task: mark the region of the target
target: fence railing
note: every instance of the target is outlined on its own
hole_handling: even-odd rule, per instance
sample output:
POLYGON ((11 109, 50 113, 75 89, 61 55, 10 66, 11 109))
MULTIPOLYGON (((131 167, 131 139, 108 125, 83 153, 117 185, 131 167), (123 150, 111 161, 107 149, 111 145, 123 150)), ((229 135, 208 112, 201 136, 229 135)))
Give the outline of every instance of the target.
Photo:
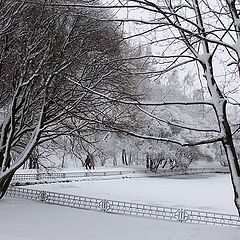
POLYGON ((142 173, 146 173, 149 171, 145 170, 131 171, 125 170, 127 171, 100 171, 92 172, 94 171, 82 172, 68 172, 54 173, 48 172, 50 173, 46 173, 26 174, 15 174, 13 177, 13 181, 33 180, 51 179, 62 178, 76 178, 94 176, 96 177, 101 176, 110 176, 128 174, 142 173))
POLYGON ((185 174, 207 173, 227 173, 230 171, 226 168, 190 168, 185 171, 181 170, 159 169, 158 170, 155 174, 151 172, 148 170, 135 170, 113 171, 105 171, 73 172, 59 172, 47 173, 25 174, 15 174, 13 177, 13 181, 24 181, 52 179, 63 178, 69 178, 67 179, 74 178, 88 177, 95 176, 93 177, 108 176, 124 175, 129 174, 141 174, 148 173, 153 174, 157 176, 167 176, 185 174))
POLYGON ((123 214, 143 217, 147 217, 166 220, 175 221, 183 223, 195 223, 216 225, 225 226, 236 227, 240 227, 240 220, 239 216, 226 214, 215 213, 192 210, 149 205, 136 203, 102 199, 58 193, 36 190, 12 187, 8 189, 6 194, 9 196, 19 197, 28 199, 37 200, 46 203, 81 209, 100 211, 106 213, 123 214))

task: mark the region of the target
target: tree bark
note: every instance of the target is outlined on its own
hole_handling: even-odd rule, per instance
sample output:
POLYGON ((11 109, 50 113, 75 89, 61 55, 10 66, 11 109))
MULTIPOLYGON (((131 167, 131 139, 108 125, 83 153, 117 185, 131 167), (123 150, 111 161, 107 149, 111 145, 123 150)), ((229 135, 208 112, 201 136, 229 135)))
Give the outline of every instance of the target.
POLYGON ((222 107, 223 112, 222 127, 224 132, 224 136, 222 142, 226 155, 228 161, 232 184, 234 192, 234 202, 240 216, 240 169, 238 159, 234 145, 234 143, 232 137, 232 133, 227 119, 226 112, 226 100, 225 100, 222 107))
POLYGON ((3 177, 0 181, 0 199, 3 198, 3 197, 5 194, 9 186, 11 181, 14 174, 14 172, 12 172, 3 177))

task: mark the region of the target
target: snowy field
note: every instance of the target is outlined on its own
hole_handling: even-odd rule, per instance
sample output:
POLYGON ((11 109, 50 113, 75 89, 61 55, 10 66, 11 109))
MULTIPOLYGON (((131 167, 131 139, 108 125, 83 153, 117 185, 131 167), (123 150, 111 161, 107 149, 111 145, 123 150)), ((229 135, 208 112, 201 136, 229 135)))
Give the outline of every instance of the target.
POLYGON ((28 186, 28 188, 42 190, 78 195, 115 200, 142 203, 153 205, 158 205, 170 207, 193 209, 204 211, 234 214, 238 214, 233 203, 233 193, 229 174, 196 174, 194 175, 189 175, 166 177, 162 177, 128 178, 97 181, 96 177, 91 178, 87 181, 64 183, 52 184, 34 185, 28 186))
POLYGON ((234 228, 191 224, 184 224, 145 218, 141 218, 128 216, 114 215, 90 211, 74 209, 46 204, 34 201, 22 199, 6 197, 0 201, 0 211, 1 215, 0 222, 0 240, 157 240, 155 239, 164 240, 239 240, 239 229, 234 228))

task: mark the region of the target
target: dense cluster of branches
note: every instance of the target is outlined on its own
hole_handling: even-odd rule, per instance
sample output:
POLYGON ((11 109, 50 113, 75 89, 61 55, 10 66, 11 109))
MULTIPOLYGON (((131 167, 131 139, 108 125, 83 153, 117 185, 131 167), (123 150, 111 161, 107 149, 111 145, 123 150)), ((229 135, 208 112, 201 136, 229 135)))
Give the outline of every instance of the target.
MULTIPOLYGON (((157 78, 175 69, 195 69, 199 76, 195 78, 195 83, 201 85, 203 92, 203 98, 199 101, 166 101, 154 102, 120 101, 121 104, 140 106, 146 112, 142 107, 155 106, 178 106, 182 105, 189 106, 203 105, 211 109, 215 115, 214 125, 214 129, 208 129, 200 126, 192 127, 157 118, 158 120, 180 128, 187 129, 191 132, 206 132, 205 138, 191 138, 183 140, 153 136, 149 136, 129 130, 123 129, 123 131, 133 136, 178 144, 184 146, 189 146, 219 142, 222 143, 229 165, 235 196, 235 205, 240 213, 240 172, 239 163, 232 135, 232 131, 227 110, 228 103, 233 101, 231 94, 235 92, 239 84, 239 74, 240 44, 239 46, 240 29, 239 2, 235 0, 216 1, 180 0, 165 0, 159 1, 137 0, 127 0, 125 1, 118 1, 108 6, 97 6, 100 8, 104 8, 118 9, 115 11, 127 10, 127 18, 111 20, 123 23, 136 23, 136 31, 125 37, 128 39, 136 37, 141 38, 145 45, 150 45, 156 52, 140 57, 147 60, 153 59, 158 68, 156 69, 152 68, 150 72, 142 71, 137 73, 146 76, 153 76, 157 78)), ((238 104, 236 98, 233 103, 238 104)), ((78 7, 83 7, 79 2, 78 7)))
POLYGON ((44 1, 33 1, 29 2, 9 0, 2 0, 0 4, 0 134, 0 198, 4 195, 14 173, 31 155, 38 145, 64 135, 71 135, 83 140, 96 131, 98 122, 110 122, 117 118, 118 111, 112 112, 113 106, 117 104, 99 95, 95 95, 94 91, 116 99, 125 97, 135 87, 124 60, 116 60, 124 57, 126 44, 120 42, 120 35, 116 24, 101 22, 95 19, 102 17, 108 18, 107 13, 100 13, 87 7, 79 9, 72 7, 63 8, 48 5, 60 2, 54 0, 44 1))
MULTIPOLYGON (((239 163, 234 144, 227 108, 227 104, 232 101, 232 95, 236 90, 239 85, 239 64, 240 54, 239 35, 240 27, 239 4, 236 0, 217 1, 201 1, 195 0, 189 1, 179 0, 171 1, 165 0, 161 1, 131 0, 120 4, 114 7, 131 9, 133 13, 136 9, 141 10, 146 17, 140 14, 141 18, 131 15, 130 11, 128 17, 119 21, 131 21, 137 23, 141 26, 138 36, 149 36, 149 33, 155 33, 155 38, 150 40, 147 44, 151 44, 153 48, 158 47, 157 53, 146 57, 154 59, 160 69, 150 72, 155 76, 164 74, 175 69, 189 69, 194 67, 199 76, 195 80, 195 84, 201 83, 202 89, 206 91, 201 101, 162 101, 154 106, 173 105, 183 105, 188 106, 203 105, 214 111, 216 124, 213 125, 214 129, 207 129, 199 126, 190 128, 183 124, 168 123, 191 131, 189 132, 206 132, 208 137, 203 139, 196 138, 189 140, 182 141, 166 138, 155 138, 159 140, 177 143, 184 146, 204 144, 218 142, 222 143, 229 164, 235 196, 235 205, 240 213, 240 172, 239 163)), ((151 103, 145 103, 141 106, 149 106, 154 105, 151 103)), ((238 103, 235 98, 235 103, 238 103)))
POLYGON ((193 146, 211 143, 222 143, 230 169, 235 196, 235 204, 240 213, 240 170, 226 105, 232 101, 231 96, 237 89, 238 82, 240 51, 240 27, 239 4, 234 0, 219 1, 177 0, 167 0, 157 1, 137 0, 119 1, 116 5, 104 6, 96 2, 62 1, 31 1, 27 3, 20 1, 3 0, 0 4, 0 89, 1 130, 0 147, 0 192, 4 193, 16 169, 20 167, 30 155, 36 145, 61 135, 72 133, 82 137, 93 130, 102 129, 102 126, 144 139, 155 140, 186 146, 193 146), (200 84, 203 98, 195 100, 181 100, 175 99, 167 101, 159 97, 155 102, 136 102, 132 96, 126 98, 126 93, 134 87, 133 75, 128 75, 132 60, 146 60, 150 66, 150 71, 137 71, 137 76, 153 77, 158 80, 165 74, 176 69, 195 69, 197 75, 193 84, 200 84), (178 122, 156 115, 153 108, 172 107, 181 106, 190 107, 203 105, 215 115, 212 126, 191 126, 187 123, 178 122), (123 117, 122 108, 130 108, 134 106, 161 124, 169 124, 174 131, 181 129, 189 135, 179 139, 178 135, 161 136, 156 132, 150 135, 142 129, 137 133, 135 123, 121 125, 116 116, 123 117), (130 58, 123 54, 123 45, 119 43, 119 36, 116 23, 137 23, 135 32, 128 35, 125 39, 140 38, 146 46, 151 46, 154 51, 139 57, 134 56, 130 58), (119 19, 103 13, 109 8, 117 11, 128 10, 127 18, 119 19))

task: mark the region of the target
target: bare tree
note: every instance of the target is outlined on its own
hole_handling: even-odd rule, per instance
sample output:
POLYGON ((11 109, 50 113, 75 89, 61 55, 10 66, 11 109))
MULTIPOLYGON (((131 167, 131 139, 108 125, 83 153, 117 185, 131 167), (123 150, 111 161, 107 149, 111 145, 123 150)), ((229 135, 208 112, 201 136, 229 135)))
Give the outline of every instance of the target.
MULTIPOLYGON (((52 80, 57 74, 61 76, 62 82, 67 78, 75 92, 78 93, 79 87, 84 90, 86 95, 82 95, 81 102, 85 100, 98 103, 101 111, 92 111, 91 105, 89 111, 82 114, 81 121, 76 123, 74 129, 85 129, 85 121, 94 125, 106 127, 116 131, 121 131, 136 137, 174 143, 183 146, 193 146, 217 142, 221 142, 224 148, 229 165, 235 195, 234 202, 240 214, 240 172, 238 159, 236 153, 227 111, 228 103, 239 103, 235 100, 233 102, 231 94, 235 92, 239 84, 239 61, 240 47, 239 43, 240 19, 238 14, 240 5, 234 0, 219 1, 177 0, 173 1, 169 0, 156 1, 137 0, 122 1, 115 5, 109 6, 99 6, 80 3, 75 0, 73 4, 65 3, 48 2, 47 6, 58 11, 51 16, 57 16, 59 9, 67 9, 74 12, 77 6, 80 12, 87 7, 87 9, 128 9, 128 18, 111 20, 121 23, 137 23, 137 33, 124 37, 128 39, 140 37, 145 45, 151 45, 153 52, 140 57, 132 57, 121 56, 111 62, 112 66, 123 60, 130 62, 137 59, 145 59, 152 65, 149 71, 140 71, 135 75, 140 76, 159 78, 175 69, 185 70, 195 68, 198 75, 193 84, 199 84, 206 92, 201 100, 188 101, 184 100, 149 102, 134 101, 134 97, 118 97, 119 92, 123 93, 128 88, 125 87, 115 92, 117 83, 124 75, 124 70, 120 75, 118 74, 110 88, 103 87, 103 79, 108 81, 112 72, 108 69, 100 77, 96 70, 92 74, 91 67, 86 71, 81 61, 70 71, 64 73, 66 62, 55 62, 56 69, 52 67, 50 75, 48 71, 44 72, 45 80, 43 89, 47 89, 45 96, 34 102, 33 106, 39 106, 36 102, 44 103, 39 112, 35 126, 29 134, 21 135, 20 139, 27 138, 31 139, 25 149, 29 149, 37 142, 41 135, 43 141, 49 137, 43 138, 42 129, 47 130, 48 136, 54 131, 53 137, 60 128, 51 125, 54 121, 45 122, 44 129, 42 124, 47 115, 47 111, 50 107, 48 93, 52 80), (138 133, 117 121, 113 121, 101 113, 109 109, 109 103, 128 105, 140 107, 142 111, 160 121, 178 128, 186 129, 195 136, 182 139, 167 137, 148 135, 143 132, 138 133), (191 107, 198 105, 203 105, 215 114, 215 120, 212 124, 212 128, 201 126, 190 126, 155 116, 146 108, 156 106, 182 106, 191 107), (135 14, 135 10, 141 10, 139 14, 135 14), (75 76, 81 71, 81 77, 75 76), (154 34, 154 39, 149 37, 154 34), (96 83, 99 87, 95 88, 96 83)), ((26 97, 22 98, 22 103, 14 99, 22 96, 22 91, 29 86, 38 75, 39 64, 50 63, 49 58, 44 59, 35 63, 35 69, 26 79, 24 71, 18 72, 14 71, 17 76, 25 77, 20 84, 13 83, 15 94, 11 96, 11 107, 1 127, 2 133, 1 137, 2 167, 2 171, 7 178, 3 178, 1 186, 6 185, 13 173, 21 164, 13 164, 10 172, 9 167, 9 161, 8 146, 15 144, 12 137, 16 124, 11 116, 15 111, 20 112, 19 104, 24 105, 26 97)), ((4 32, 8 32, 9 24, 13 27, 12 20, 5 5, 2 10, 4 19, 1 24, 4 32)), ((76 115, 83 110, 76 107, 76 101, 71 101, 71 104, 62 104, 58 113, 62 113, 63 109, 76 115)), ((96 56, 97 50, 93 53, 89 50, 87 55, 92 55, 91 62, 94 70, 103 65, 96 56)), ((11 44, 8 35, 2 34, 3 49, 8 49, 11 44)), ((35 48, 34 57, 45 56, 45 52, 50 50, 50 43, 48 48, 39 52, 39 47, 35 48)), ((67 56, 71 59, 83 59, 84 54, 75 56, 80 53, 72 49, 72 53, 67 56)), ((102 15, 87 18, 93 20, 99 19, 102 23, 108 22, 109 18, 102 15)), ((8 88, 12 85, 7 84, 3 102, 7 101, 12 91, 8 88)), ((25 7, 25 4, 16 5, 12 8, 11 17, 18 12, 20 7, 25 7)), ((63 43, 59 44, 60 50, 54 52, 63 53, 63 43)), ((22 152, 21 159, 28 155, 29 151, 22 152)), ((58 28, 65 18, 60 18, 58 28)), ((24 35, 24 31, 17 34, 19 36, 24 35)), ((56 36, 58 40, 67 39, 56 36)), ((63 98, 69 97, 70 91, 63 98)), ((87 46, 93 47, 88 42, 87 46)), ((62 98, 61 93, 58 99, 62 98)), ((69 32, 70 27, 65 32, 69 32)))
POLYGON ((28 2, 4 0, 0 2, 0 110, 0 199, 4 195, 15 171, 23 165, 34 153, 34 149, 39 145, 65 135, 76 136, 83 141, 97 130, 97 121, 111 121, 113 107, 115 103, 92 93, 96 91, 110 97, 118 98, 128 95, 127 90, 131 88, 131 76, 124 61, 112 61, 112 59, 121 58, 124 53, 125 43, 121 43, 117 25, 106 22, 100 22, 95 19, 108 15, 94 11, 87 7, 80 9, 73 7, 62 8, 50 5, 59 2, 54 0, 44 1, 32 1, 28 2))
MULTIPOLYGON (((174 69, 185 68, 188 66, 192 68, 194 62, 200 78, 196 80, 196 85, 199 79, 202 86, 207 88, 206 100, 189 102, 183 101, 152 103, 145 103, 139 104, 144 106, 155 105, 179 105, 192 106, 198 104, 203 104, 211 107, 214 111, 218 127, 214 129, 208 138, 196 141, 187 140, 183 142, 175 140, 160 138, 158 140, 174 142, 184 146, 195 145, 217 142, 222 142, 229 165, 235 196, 235 204, 240 214, 240 171, 239 164, 233 141, 231 128, 229 124, 227 109, 227 105, 231 100, 231 94, 239 84, 239 67, 240 47, 239 43, 240 31, 239 3, 235 0, 219 1, 200 1, 196 0, 188 1, 173 1, 165 0, 156 2, 144 0, 133 0, 124 2, 126 7, 130 10, 138 9, 143 10, 139 17, 132 16, 129 10, 129 18, 121 21, 131 21, 139 23, 142 27, 147 25, 147 30, 142 30, 140 35, 148 34, 150 30, 156 32, 156 37, 147 44, 151 44, 152 48, 159 47, 159 55, 145 56, 149 58, 155 58, 160 69, 151 72, 155 76, 164 74, 174 69), (144 18, 143 14, 149 14, 149 19, 144 18), (220 78, 221 73, 224 77, 220 78)), ((203 127, 198 129, 190 129, 193 131, 203 131, 203 127)), ((180 126, 179 127, 186 128, 186 126, 180 126)))
MULTIPOLYGON (((202 100, 194 101, 175 101, 143 102, 128 100, 118 100, 119 103, 140 106, 146 112, 148 111, 142 107, 157 106, 186 106, 190 107, 198 105, 204 105, 206 109, 211 109, 215 116, 215 120, 212 124, 212 128, 206 128, 202 126, 189 127, 189 126, 162 119, 158 117, 158 121, 161 121, 179 128, 188 129, 190 132, 199 133, 207 133, 203 139, 200 134, 199 137, 182 139, 181 140, 156 136, 151 136, 126 129, 116 126, 110 126, 116 130, 121 130, 127 134, 138 137, 148 139, 153 139, 178 144, 184 146, 193 146, 217 142, 221 142, 224 148, 229 165, 234 192, 235 196, 234 201, 240 215, 240 170, 229 121, 227 109, 227 104, 239 104, 232 94, 236 93, 239 85, 240 29, 239 3, 235 0, 216 1, 182 0, 165 0, 159 1, 137 0, 122 0, 114 5, 104 6, 97 6, 100 9, 110 8, 117 11, 124 9, 128 12, 126 17, 111 20, 125 24, 130 23, 136 23, 136 31, 125 36, 126 39, 131 39, 135 37, 140 38, 144 45, 149 46, 153 49, 153 53, 140 57, 155 64, 150 71, 139 71, 137 75, 143 75, 147 78, 152 77, 158 78, 176 69, 180 69, 184 71, 195 68, 198 75, 193 84, 197 84, 201 86, 204 93, 202 100)), ((117 99, 105 96, 109 100, 116 101, 117 99)), ((96 92, 92 92, 99 96, 104 96, 96 92)), ((78 4, 79 9, 84 5, 78 4)), ((109 127, 111 124, 104 124, 109 127)), ((103 17, 102 21, 107 21, 103 17)))

